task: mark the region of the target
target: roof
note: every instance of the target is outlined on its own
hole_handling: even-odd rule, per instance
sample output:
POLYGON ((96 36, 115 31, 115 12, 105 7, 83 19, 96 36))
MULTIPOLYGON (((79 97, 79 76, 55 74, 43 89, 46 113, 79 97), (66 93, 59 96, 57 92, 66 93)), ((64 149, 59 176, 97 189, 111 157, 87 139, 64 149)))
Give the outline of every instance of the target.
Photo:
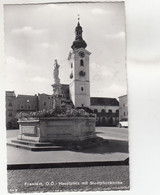
POLYGON ((51 96, 51 95, 43 93, 42 94, 38 93, 38 96, 51 96))
POLYGON ((120 96, 117 98, 119 98, 127 96, 127 94, 125 95, 120 96))
POLYGON ((24 99, 27 98, 25 99, 30 98, 37 98, 37 95, 18 95, 17 98, 22 98, 24 99))
POLYGON ((6 91, 6 96, 13 96, 11 97, 15 96, 14 97, 16 96, 14 91, 6 91))
POLYGON ((91 105, 101 105, 105 106, 103 105, 108 106, 119 106, 119 103, 117 99, 115 98, 110 98, 96 97, 92 97, 90 98, 91 102, 91 105))
POLYGON ((75 29, 75 35, 76 33, 75 39, 71 47, 73 50, 76 49, 82 48, 86 48, 87 46, 86 42, 84 41, 82 37, 82 33, 83 31, 81 26, 80 25, 79 20, 78 23, 75 29))

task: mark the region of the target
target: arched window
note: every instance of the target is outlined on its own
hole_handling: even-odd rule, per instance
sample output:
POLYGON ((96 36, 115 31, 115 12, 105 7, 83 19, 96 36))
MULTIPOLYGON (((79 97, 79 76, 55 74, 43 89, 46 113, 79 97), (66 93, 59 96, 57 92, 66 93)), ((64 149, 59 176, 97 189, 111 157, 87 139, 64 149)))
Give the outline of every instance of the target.
POLYGON ((98 113, 98 110, 96 109, 94 109, 94 113, 98 113))
POLYGON ((80 66, 84 66, 84 63, 82 59, 80 61, 80 66))
POLYGON ((73 72, 71 72, 70 77, 71 80, 73 77, 73 72))
POLYGON ((112 111, 113 110, 109 109, 109 113, 112 113, 112 111))
POLYGON ((101 113, 105 113, 105 109, 103 109, 102 108, 101 113))

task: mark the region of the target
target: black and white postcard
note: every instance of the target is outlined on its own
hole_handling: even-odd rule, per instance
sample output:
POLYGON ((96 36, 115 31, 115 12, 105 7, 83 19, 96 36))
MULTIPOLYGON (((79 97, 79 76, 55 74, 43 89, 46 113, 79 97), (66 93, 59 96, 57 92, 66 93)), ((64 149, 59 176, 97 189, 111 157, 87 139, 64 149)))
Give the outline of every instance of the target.
POLYGON ((101 191, 130 190, 129 173, 128 104, 126 60, 126 35, 125 2, 65 2, 58 2, 26 4, 4 4, 4 31, 5 65, 6 72, 5 81, 6 122, 7 163, 8 193, 56 192, 73 191, 101 191))

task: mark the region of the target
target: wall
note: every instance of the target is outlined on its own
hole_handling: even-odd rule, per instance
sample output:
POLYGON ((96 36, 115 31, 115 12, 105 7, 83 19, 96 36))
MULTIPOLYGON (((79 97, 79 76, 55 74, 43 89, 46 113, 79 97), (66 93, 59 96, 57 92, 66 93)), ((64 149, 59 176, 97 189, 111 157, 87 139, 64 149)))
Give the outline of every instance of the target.
POLYGON ((123 95, 125 96, 120 96, 119 99, 119 120, 124 120, 122 119, 128 120, 128 104, 127 95, 123 95))
POLYGON ((52 96, 51 95, 43 94, 38 94, 38 109, 40 110, 44 110, 45 109, 46 110, 51 108, 52 106, 52 96))
POLYGON ((34 111, 38 110, 37 99, 37 95, 33 96, 29 95, 18 95, 17 98, 17 111, 34 111))
POLYGON ((109 112, 109 110, 112 110, 112 112, 116 112, 116 110, 119 110, 119 106, 112 106, 100 105, 102 106, 96 105, 92 105, 89 107, 93 110, 97 109, 99 113, 100 112, 101 112, 103 108, 105 111, 105 112, 109 112))
POLYGON ((17 105, 16 96, 14 91, 10 92, 6 92, 6 123, 7 127, 10 127, 11 125, 11 120, 12 122, 15 118, 16 112, 17 114, 17 105))

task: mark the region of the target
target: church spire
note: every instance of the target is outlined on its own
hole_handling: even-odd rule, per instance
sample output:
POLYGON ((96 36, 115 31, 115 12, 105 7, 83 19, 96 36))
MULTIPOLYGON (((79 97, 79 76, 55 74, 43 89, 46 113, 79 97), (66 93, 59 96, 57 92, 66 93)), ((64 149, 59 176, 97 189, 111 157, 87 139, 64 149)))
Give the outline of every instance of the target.
POLYGON ((83 31, 81 26, 80 25, 79 19, 80 21, 79 14, 78 16, 78 21, 77 25, 75 29, 75 41, 73 43, 71 47, 73 50, 76 49, 82 48, 86 48, 87 46, 86 42, 84 41, 82 37, 82 33, 83 31))

